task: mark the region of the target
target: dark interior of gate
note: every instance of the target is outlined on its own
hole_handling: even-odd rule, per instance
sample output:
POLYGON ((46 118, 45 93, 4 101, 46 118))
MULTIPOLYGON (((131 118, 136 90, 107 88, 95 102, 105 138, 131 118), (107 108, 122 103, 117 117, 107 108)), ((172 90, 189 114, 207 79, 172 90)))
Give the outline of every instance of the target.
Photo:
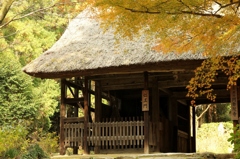
MULTIPOLYGON (((79 147, 85 147, 84 136, 84 117, 79 117, 79 110, 84 109, 84 99, 88 99, 88 119, 86 136, 87 146, 89 150, 93 150, 97 153, 101 153, 102 150, 129 149, 144 150, 145 130, 146 124, 144 120, 144 112, 142 109, 142 90, 146 89, 146 82, 144 79, 144 75, 141 71, 140 73, 103 75, 88 76, 88 86, 83 82, 85 77, 66 79, 64 83, 65 89, 69 92, 70 96, 65 94, 65 98, 64 102, 70 109, 68 109, 67 118, 64 119, 64 146, 74 148, 76 152, 79 147), (84 98, 84 91, 87 87, 88 98, 84 98)), ((184 72, 148 72, 147 88, 149 91, 149 110, 147 113, 149 117, 147 122, 148 126, 148 145, 151 152, 196 152, 195 131, 195 114, 194 107, 190 105, 190 98, 186 97, 187 92, 186 87, 187 83, 193 75, 193 71, 184 72)), ((217 79, 214 85, 219 96, 217 102, 229 102, 229 93, 224 86, 227 83, 221 79, 219 82, 217 79)), ((198 99, 198 104, 210 102, 203 97, 198 99)))

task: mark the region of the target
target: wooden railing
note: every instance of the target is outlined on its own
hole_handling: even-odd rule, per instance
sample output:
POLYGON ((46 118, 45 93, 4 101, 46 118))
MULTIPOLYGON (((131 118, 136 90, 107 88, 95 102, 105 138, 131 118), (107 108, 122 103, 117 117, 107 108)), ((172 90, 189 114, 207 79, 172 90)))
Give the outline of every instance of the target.
POLYGON ((65 147, 77 147, 83 145, 84 126, 84 124, 82 123, 65 123, 64 126, 64 133, 65 143, 65 147))
MULTIPOLYGON (((110 149, 133 148, 138 148, 143 146, 144 134, 144 121, 117 121, 115 122, 104 122, 88 123, 88 130, 87 128, 88 134, 87 140, 88 142, 88 146, 98 146, 102 149, 110 149)), ((65 147, 83 146, 83 144, 84 124, 81 122, 77 123, 65 123, 64 125, 65 147)))

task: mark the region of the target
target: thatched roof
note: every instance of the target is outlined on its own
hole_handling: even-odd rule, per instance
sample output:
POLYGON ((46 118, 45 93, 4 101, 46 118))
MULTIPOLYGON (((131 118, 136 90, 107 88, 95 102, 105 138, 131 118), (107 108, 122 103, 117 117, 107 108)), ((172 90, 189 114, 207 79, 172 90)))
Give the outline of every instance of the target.
MULTIPOLYGON (((122 38, 118 43, 112 29, 105 31, 100 26, 101 21, 91 17, 92 13, 87 10, 85 10, 72 20, 62 36, 52 47, 41 55, 41 56, 34 60, 23 68, 24 72, 33 76, 45 78, 54 78, 69 77, 94 74, 111 73, 111 71, 118 72, 124 72, 122 68, 129 69, 142 67, 144 68, 153 64, 158 65, 164 62, 174 61, 199 60, 204 58, 199 54, 186 53, 178 54, 171 53, 165 54, 154 51, 143 36, 129 40, 122 38)), ((153 40, 151 44, 155 44, 153 40)))

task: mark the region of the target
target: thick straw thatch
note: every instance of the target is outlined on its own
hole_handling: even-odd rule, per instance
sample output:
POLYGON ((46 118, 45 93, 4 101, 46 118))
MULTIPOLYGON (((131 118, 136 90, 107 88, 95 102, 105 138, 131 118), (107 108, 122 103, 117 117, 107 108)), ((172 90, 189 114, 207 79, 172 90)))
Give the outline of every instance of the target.
POLYGON ((72 20, 64 33, 60 39, 48 50, 39 57, 27 65, 23 69, 24 72, 33 76, 45 78, 72 77, 71 76, 91 74, 97 74, 101 73, 101 70, 115 68, 113 72, 123 72, 119 69, 125 66, 125 69, 130 66, 144 65, 154 63, 154 64, 168 61, 183 60, 199 60, 204 58, 198 54, 186 53, 177 55, 173 53, 164 54, 151 50, 151 46, 146 41, 143 36, 132 40, 120 39, 118 44, 117 42, 113 30, 109 29, 105 33, 100 26, 100 21, 93 18, 88 10, 85 10, 72 20))

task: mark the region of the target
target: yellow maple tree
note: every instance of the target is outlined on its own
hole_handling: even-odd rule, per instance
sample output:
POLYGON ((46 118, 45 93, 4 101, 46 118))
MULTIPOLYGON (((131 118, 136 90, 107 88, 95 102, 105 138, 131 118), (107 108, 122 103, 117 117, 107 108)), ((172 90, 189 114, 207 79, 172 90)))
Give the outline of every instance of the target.
POLYGON ((231 88, 232 85, 236 85, 237 80, 240 76, 240 62, 239 58, 240 48, 240 0, 98 0, 89 2, 97 8, 97 12, 100 18, 104 20, 103 26, 107 28, 110 27, 115 28, 117 34, 130 39, 134 36, 143 34, 152 38, 159 39, 158 44, 152 48, 165 53, 172 52, 180 54, 184 52, 200 53, 207 57, 206 59, 199 68, 195 69, 195 76, 190 81, 187 87, 188 91, 188 96, 194 99, 200 96, 206 95, 207 98, 214 101, 216 97, 211 86, 219 72, 227 75, 229 80, 227 85, 227 89, 231 88))

